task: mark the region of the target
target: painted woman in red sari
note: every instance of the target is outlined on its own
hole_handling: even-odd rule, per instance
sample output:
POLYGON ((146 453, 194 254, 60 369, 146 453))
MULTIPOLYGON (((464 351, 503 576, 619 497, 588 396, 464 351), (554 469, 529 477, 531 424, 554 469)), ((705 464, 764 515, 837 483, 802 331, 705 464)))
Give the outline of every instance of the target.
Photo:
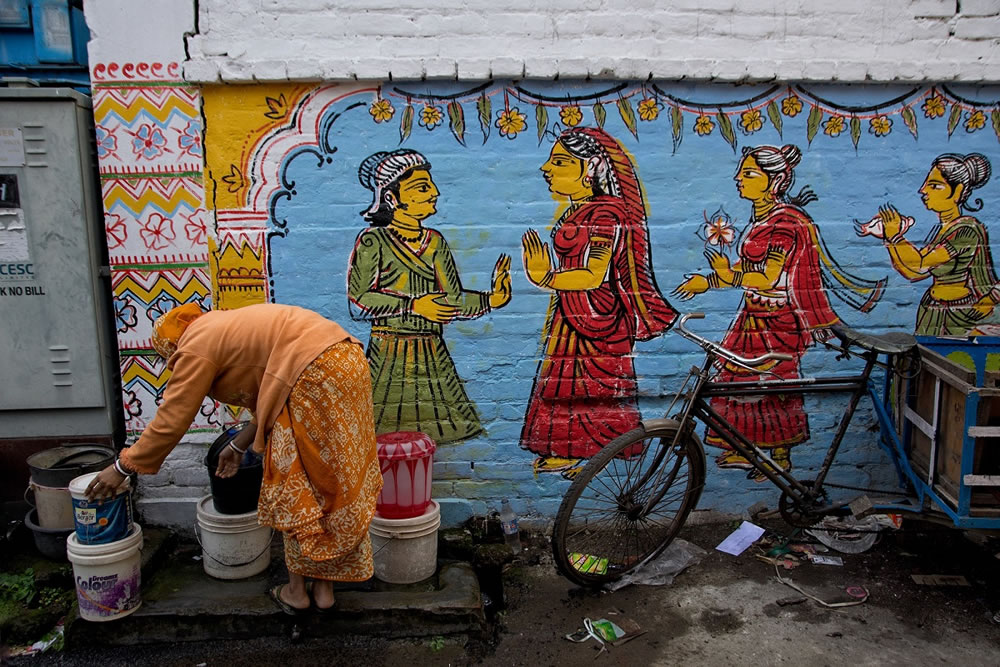
POLYGON ((551 192, 566 206, 552 232, 553 262, 548 243, 543 243, 534 229, 523 235, 523 256, 527 277, 534 285, 553 292, 544 334, 545 352, 537 371, 521 437, 521 447, 538 454, 533 467, 537 472, 561 472, 569 478, 577 471, 581 460, 593 456, 614 438, 640 425, 633 351, 635 340, 648 340, 668 330, 677 315, 656 286, 651 264, 645 205, 633 164, 617 141, 601 129, 575 128, 562 132, 541 170, 551 192))
MULTIPOLYGON (((754 212, 738 246, 739 260, 731 266, 727 256, 711 248, 705 252, 713 271, 710 275, 692 275, 674 293, 687 300, 708 290, 732 287, 744 290, 743 306, 721 345, 743 357, 756 357, 773 351, 792 355, 791 361, 770 362, 761 368, 762 373, 726 364, 714 378, 720 382, 733 382, 799 378, 801 355, 839 319, 829 302, 824 285, 836 281, 851 291, 843 300, 859 310, 869 311, 879 299, 884 281, 873 282, 851 277, 829 257, 815 224, 802 208, 816 197, 806 187, 795 197, 786 196, 794 181, 794 169, 801 159, 801 151, 795 146, 746 148, 735 177, 740 197, 752 202, 754 212)), ((809 428, 801 394, 771 394, 737 398, 715 397, 710 406, 769 455, 776 464, 788 471, 791 467, 790 448, 809 440, 809 428)), ((710 430, 706 435, 706 443, 725 450, 716 460, 719 467, 752 470, 750 477, 760 482, 767 479, 710 430)))

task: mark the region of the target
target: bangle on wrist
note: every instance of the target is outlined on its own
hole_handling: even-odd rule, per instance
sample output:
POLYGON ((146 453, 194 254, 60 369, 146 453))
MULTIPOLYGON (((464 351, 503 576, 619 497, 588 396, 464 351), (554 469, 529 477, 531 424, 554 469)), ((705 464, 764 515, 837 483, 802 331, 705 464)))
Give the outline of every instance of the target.
POLYGON ((709 288, 714 289, 718 289, 720 286, 720 279, 717 273, 712 273, 706 278, 709 288))
POLYGON ((734 271, 732 277, 730 284, 734 287, 742 287, 743 277, 744 279, 744 273, 740 271, 734 271))
POLYGON ((550 287, 554 279, 554 272, 550 270, 545 275, 538 283, 541 286, 546 288, 550 287))
POLYGON ((228 448, 229 447, 235 451, 242 455, 246 453, 247 449, 241 449, 234 444, 231 440, 228 444, 228 448))
POLYGON ((132 473, 126 469, 119 459, 114 459, 113 466, 116 471, 120 474, 126 477, 130 476, 132 473))

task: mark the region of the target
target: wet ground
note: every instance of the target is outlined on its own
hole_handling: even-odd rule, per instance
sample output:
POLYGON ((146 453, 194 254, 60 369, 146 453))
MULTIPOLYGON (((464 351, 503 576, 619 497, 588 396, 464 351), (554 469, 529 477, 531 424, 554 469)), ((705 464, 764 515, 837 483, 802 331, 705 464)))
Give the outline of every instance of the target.
MULTIPOLYGON (((884 534, 870 551, 856 555, 841 554, 843 566, 807 564, 780 573, 812 595, 828 601, 849 600, 846 587, 863 587, 870 595, 862 605, 829 609, 809 599, 782 607, 777 602, 803 596, 776 579, 774 566, 757 559, 755 546, 737 558, 712 550, 736 525, 724 523, 688 527, 681 536, 709 551, 702 560, 685 571, 669 586, 629 586, 613 593, 578 589, 553 571, 545 538, 532 539, 519 558, 503 566, 504 600, 494 600, 487 608, 493 621, 486 635, 431 636, 415 640, 391 640, 341 633, 307 636, 293 645, 286 636, 201 642, 78 651, 11 660, 14 665, 189 665, 359 665, 574 665, 596 663, 623 665, 745 665, 770 664, 831 665, 1000 664, 1000 627, 991 620, 1000 607, 1000 563, 993 555, 999 548, 977 546, 957 532, 931 524, 907 523, 900 532, 884 534), (582 627, 584 618, 634 621, 645 633, 600 655, 597 642, 571 643, 564 636, 582 627), (913 575, 961 575, 969 585, 917 585, 913 575)), ((767 525, 786 535, 790 530, 778 521, 767 525)), ((484 591, 500 591, 484 580, 484 591)))

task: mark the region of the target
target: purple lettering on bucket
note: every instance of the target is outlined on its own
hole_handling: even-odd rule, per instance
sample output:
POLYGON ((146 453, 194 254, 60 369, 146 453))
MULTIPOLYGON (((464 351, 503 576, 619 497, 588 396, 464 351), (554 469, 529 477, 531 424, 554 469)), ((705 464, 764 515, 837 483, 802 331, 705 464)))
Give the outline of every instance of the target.
POLYGON ((121 575, 117 573, 103 576, 76 577, 76 590, 81 614, 102 617, 113 617, 137 608, 141 601, 140 591, 141 577, 140 569, 136 566, 132 571, 121 575))

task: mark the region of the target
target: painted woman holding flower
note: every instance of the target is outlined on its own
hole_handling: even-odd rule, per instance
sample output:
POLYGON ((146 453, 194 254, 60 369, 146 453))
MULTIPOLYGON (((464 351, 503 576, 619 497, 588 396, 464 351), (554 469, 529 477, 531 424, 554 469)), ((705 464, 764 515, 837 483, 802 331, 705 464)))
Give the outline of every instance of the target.
MULTIPOLYGON (((870 310, 881 294, 882 284, 849 277, 829 256, 819 236, 818 229, 803 207, 817 197, 806 187, 795 198, 787 195, 795 179, 794 169, 801 159, 801 151, 793 145, 745 148, 735 179, 740 197, 752 202, 752 218, 738 245, 739 260, 732 264, 726 255, 710 247, 713 232, 719 234, 719 245, 729 237, 721 230, 706 224, 706 256, 713 271, 706 275, 693 274, 674 291, 684 300, 712 289, 733 288, 744 290, 742 307, 721 345, 741 356, 753 358, 770 352, 790 354, 791 361, 772 361, 755 371, 727 364, 716 374, 718 382, 748 382, 778 378, 789 379, 800 378, 800 360, 806 349, 839 319, 827 297, 824 282, 837 281, 850 289, 851 296, 841 298, 859 310, 870 310)), ((764 450, 768 451, 773 461, 786 470, 791 469, 790 448, 809 439, 809 428, 802 395, 767 394, 758 397, 712 398, 711 407, 764 450)), ((726 450, 715 460, 720 467, 751 470, 751 478, 761 482, 767 478, 752 468, 749 461, 728 447, 713 431, 706 433, 706 443, 726 450)))
POLYGON ((551 192, 566 205, 552 232, 553 260, 548 243, 543 243, 536 231, 529 229, 522 238, 524 267, 530 283, 553 293, 544 333, 545 353, 539 364, 521 436, 521 446, 538 455, 533 465, 537 472, 560 472, 571 478, 582 460, 593 456, 614 438, 640 425, 633 354, 634 341, 650 339, 668 330, 677 315, 658 289, 652 271, 645 205, 635 168, 619 143, 601 129, 585 127, 568 129, 560 135, 541 170, 551 192))
POLYGON ((979 211, 984 203, 978 198, 973 206, 968 201, 972 191, 985 185, 991 175, 990 161, 980 153, 967 154, 942 154, 934 160, 919 193, 926 208, 937 215, 938 222, 919 248, 903 236, 914 222, 912 218, 904 217, 891 205, 883 206, 876 217, 859 229, 859 235, 870 234, 883 240, 894 268, 909 281, 916 282, 930 277, 932 283, 922 298, 917 313, 915 333, 934 336, 968 336, 993 313, 1000 300, 1000 286, 995 270, 986 228, 976 217, 964 213, 979 211))

